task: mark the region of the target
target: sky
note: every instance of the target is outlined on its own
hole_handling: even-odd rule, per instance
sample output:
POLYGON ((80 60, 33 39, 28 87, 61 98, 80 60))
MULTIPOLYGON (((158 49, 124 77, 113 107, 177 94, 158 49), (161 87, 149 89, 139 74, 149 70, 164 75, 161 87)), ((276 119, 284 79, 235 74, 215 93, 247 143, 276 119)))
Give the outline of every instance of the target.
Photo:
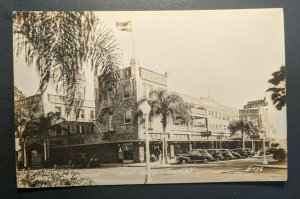
MULTIPOLYGON (((138 60, 141 66, 162 73, 170 70, 171 76, 170 85, 172 90, 195 97, 205 97, 210 96, 224 105, 230 106, 241 109, 248 101, 262 99, 266 96, 269 103, 269 119, 274 124, 278 137, 286 138, 286 108, 279 112, 273 107, 270 98, 270 93, 265 92, 271 85, 266 82, 271 78, 271 74, 285 64, 284 28, 283 9, 253 9, 251 10, 214 10, 206 11, 132 12, 94 12, 107 27, 112 30, 122 51, 124 68, 128 66, 130 60, 133 56, 138 60), (123 22, 132 21, 132 32, 119 31, 116 26, 116 22, 123 22)), ((14 58, 14 65, 15 85, 24 91, 26 95, 32 95, 36 92, 38 85, 38 79, 33 67, 28 67, 21 56, 14 58)), ((88 89, 87 99, 93 99, 93 89, 88 89)), ((92 78, 88 78, 88 87, 92 85, 92 78)))

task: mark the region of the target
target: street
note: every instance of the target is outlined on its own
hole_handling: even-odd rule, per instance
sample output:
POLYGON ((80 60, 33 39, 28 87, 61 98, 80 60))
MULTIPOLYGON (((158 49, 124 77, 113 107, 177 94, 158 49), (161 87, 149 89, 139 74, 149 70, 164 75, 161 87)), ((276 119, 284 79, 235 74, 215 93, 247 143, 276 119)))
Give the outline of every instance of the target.
MULTIPOLYGON (((201 163, 195 164, 187 164, 183 165, 179 164, 172 164, 168 167, 157 167, 151 168, 152 180, 154 184, 158 183, 186 183, 209 182, 228 182, 251 181, 284 181, 287 177, 287 169, 277 168, 271 168, 258 166, 254 167, 254 165, 261 165, 262 161, 262 157, 251 157, 253 158, 226 161, 212 162, 205 164, 201 163)), ((123 167, 101 167, 89 169, 78 169, 81 173, 93 179, 95 184, 100 185, 125 184, 144 184, 146 167, 137 167, 125 166, 123 167)), ((272 161, 272 157, 268 157, 268 161, 272 161)))

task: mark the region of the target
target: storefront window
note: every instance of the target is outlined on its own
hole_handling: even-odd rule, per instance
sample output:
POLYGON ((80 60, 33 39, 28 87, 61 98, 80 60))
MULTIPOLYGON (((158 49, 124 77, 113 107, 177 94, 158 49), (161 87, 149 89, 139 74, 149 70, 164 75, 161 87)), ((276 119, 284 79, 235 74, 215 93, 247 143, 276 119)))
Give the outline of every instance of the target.
POLYGON ((124 160, 133 160, 133 143, 124 143, 123 146, 123 150, 124 160))

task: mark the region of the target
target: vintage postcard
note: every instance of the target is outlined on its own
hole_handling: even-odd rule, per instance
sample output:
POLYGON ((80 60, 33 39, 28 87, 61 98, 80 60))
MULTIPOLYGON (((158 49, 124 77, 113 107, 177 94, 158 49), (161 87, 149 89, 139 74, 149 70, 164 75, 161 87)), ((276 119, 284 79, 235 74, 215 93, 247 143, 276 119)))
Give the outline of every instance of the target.
POLYGON ((242 9, 235 10, 171 11, 77 12, 13 11, 14 82, 15 144, 17 183, 18 188, 31 188, 100 185, 183 183, 262 181, 287 181, 287 142, 284 34, 284 14, 282 9, 242 9))

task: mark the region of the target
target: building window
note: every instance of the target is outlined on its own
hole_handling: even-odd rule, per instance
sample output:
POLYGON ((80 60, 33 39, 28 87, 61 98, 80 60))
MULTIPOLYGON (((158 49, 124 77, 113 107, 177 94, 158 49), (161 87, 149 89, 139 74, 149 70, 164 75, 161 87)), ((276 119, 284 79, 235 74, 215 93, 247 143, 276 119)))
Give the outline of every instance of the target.
POLYGON ((85 126, 81 126, 81 133, 86 133, 86 127, 85 126))
POLYGON ((123 84, 123 99, 131 98, 130 97, 130 85, 129 84, 125 84, 124 86, 123 84))
POLYGON ((132 122, 132 114, 131 110, 126 110, 125 113, 124 119, 124 123, 127 124, 132 122))
POLYGON ((95 116, 94 114, 94 110, 91 110, 90 113, 90 119, 93 120, 94 120, 95 116))
POLYGON ((84 109, 83 109, 81 110, 80 111, 80 117, 83 118, 85 117, 84 113, 84 109))
POLYGON ((36 113, 37 112, 37 108, 35 107, 33 107, 32 110, 33 113, 36 113))
POLYGON ((80 126, 77 125, 76 128, 76 133, 79 134, 80 134, 80 126))
POLYGON ((91 132, 95 132, 94 126, 91 126, 90 129, 91 132))
POLYGON ((55 116, 60 117, 61 117, 61 107, 57 106, 55 108, 55 116))

